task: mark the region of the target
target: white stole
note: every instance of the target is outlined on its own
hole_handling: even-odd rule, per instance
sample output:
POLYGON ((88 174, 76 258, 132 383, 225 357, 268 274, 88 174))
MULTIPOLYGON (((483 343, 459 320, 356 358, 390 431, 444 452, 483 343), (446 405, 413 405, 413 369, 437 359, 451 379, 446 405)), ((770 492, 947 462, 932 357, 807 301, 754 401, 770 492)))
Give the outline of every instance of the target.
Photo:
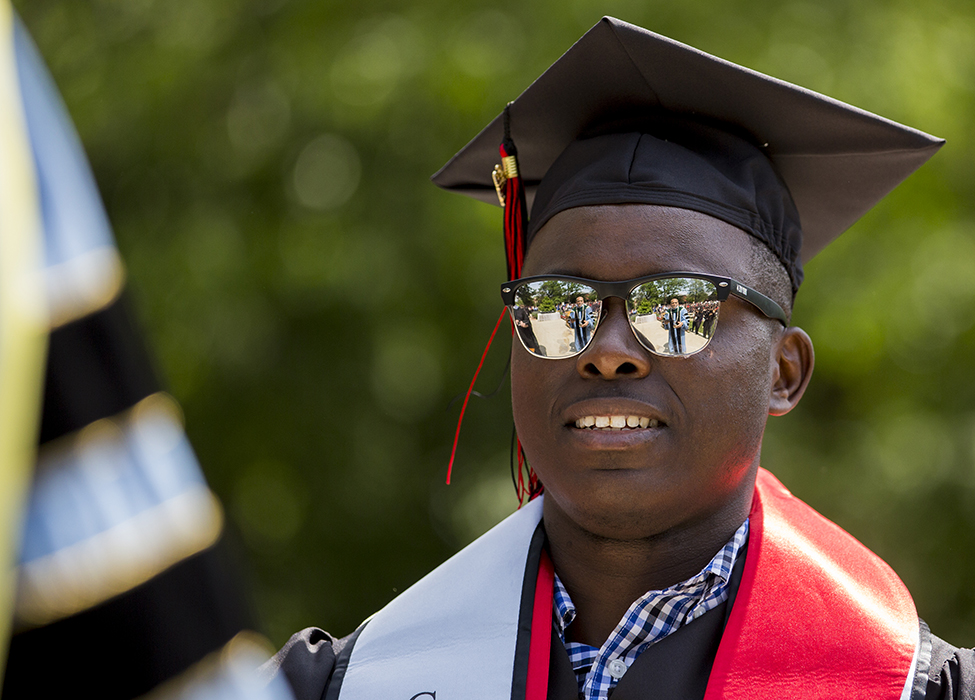
POLYGON ((539 497, 521 508, 401 594, 368 620, 354 645, 339 697, 344 700, 503 700, 511 697, 513 668, 526 563, 531 539, 541 518, 543 498, 539 497))

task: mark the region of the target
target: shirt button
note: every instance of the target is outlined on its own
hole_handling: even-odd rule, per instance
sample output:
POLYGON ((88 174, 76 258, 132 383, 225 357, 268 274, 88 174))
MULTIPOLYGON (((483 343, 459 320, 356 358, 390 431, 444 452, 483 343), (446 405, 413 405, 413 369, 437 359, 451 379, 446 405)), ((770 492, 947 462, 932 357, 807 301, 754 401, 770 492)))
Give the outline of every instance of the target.
POLYGON ((619 659, 613 659, 607 665, 609 673, 613 678, 617 680, 621 679, 628 669, 625 663, 619 659))

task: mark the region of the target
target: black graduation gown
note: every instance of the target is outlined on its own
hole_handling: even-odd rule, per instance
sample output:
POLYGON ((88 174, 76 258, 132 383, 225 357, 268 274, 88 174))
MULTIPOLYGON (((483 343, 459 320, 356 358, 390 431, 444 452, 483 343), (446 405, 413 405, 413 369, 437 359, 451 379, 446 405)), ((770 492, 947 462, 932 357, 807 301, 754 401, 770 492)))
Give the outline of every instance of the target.
MULTIPOLYGON (((740 582, 747 549, 738 559, 731 578, 728 600, 650 647, 635 661, 610 695, 611 700, 703 700, 710 673, 740 582)), ((335 700, 359 631, 339 640, 317 628, 307 628, 294 635, 276 655, 261 668, 261 673, 268 679, 283 672, 294 691, 296 700, 335 700)), ((975 700, 975 649, 957 649, 930 633, 922 621, 921 626, 922 651, 912 700, 975 700)), ((553 627, 548 700, 579 700, 577 682, 566 652, 553 627)))

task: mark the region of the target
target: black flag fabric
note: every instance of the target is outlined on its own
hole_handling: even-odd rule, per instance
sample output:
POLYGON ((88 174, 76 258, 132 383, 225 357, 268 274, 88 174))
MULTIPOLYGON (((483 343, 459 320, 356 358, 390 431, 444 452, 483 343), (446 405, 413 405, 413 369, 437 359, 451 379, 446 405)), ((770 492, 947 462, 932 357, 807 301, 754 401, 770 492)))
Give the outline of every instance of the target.
POLYGON ((124 267, 81 146, 45 67, 7 0, 0 0, 0 137, 5 156, 0 163, 0 499, 0 551, 7 574, 0 585, 0 615, 6 660, 2 697, 53 697, 90 690, 101 698, 134 698, 150 692, 161 698, 291 698, 285 683, 262 687, 253 670, 268 654, 253 628, 245 596, 224 544, 224 511, 207 484, 185 433, 178 403, 162 390, 126 299, 124 267))

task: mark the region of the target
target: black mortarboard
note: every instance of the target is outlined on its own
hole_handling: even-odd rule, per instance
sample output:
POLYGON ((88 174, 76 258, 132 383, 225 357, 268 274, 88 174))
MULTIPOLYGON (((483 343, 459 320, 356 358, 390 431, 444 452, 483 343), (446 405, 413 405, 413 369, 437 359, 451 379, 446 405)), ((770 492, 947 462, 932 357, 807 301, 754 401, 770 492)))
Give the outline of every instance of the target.
MULTIPOLYGON (((572 206, 630 202, 669 205, 704 212, 744 229, 767 244, 784 264, 796 289, 803 278, 801 266, 832 241, 938 150, 944 141, 838 101, 723 60, 625 22, 606 17, 590 30, 509 106, 510 135, 518 147, 518 166, 531 214, 528 238, 552 215, 572 206)), ((490 202, 498 202, 491 174, 504 133, 501 114, 431 178, 438 186, 490 202)))

